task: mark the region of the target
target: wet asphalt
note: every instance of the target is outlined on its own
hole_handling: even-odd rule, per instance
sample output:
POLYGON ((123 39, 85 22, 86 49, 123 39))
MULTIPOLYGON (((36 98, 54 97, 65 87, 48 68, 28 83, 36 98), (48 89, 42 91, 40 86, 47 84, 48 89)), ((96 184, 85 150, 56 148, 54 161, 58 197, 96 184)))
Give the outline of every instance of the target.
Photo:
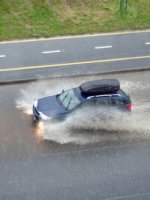
MULTIPOLYGON (((125 131, 115 132, 92 133, 92 129, 87 134, 81 130, 78 138, 82 137, 82 143, 76 143, 71 139, 75 137, 71 133, 69 142, 62 143, 54 140, 43 141, 37 134, 32 125, 31 116, 26 114, 20 110, 16 108, 16 102, 22 94, 21 91, 25 92, 23 97, 33 94, 37 88, 35 88, 36 83, 29 83, 27 84, 16 84, 0 86, 0 105, 1 109, 0 122, 0 199, 27 199, 31 200, 38 199, 62 199, 87 199, 118 200, 122 199, 135 200, 141 199, 146 200, 150 199, 150 137, 149 130, 142 129, 136 134, 133 129, 129 134, 125 131), (90 134, 102 135, 98 136, 98 141, 83 143, 85 137, 86 141, 91 139, 90 134)), ((150 72, 141 72, 139 73, 120 74, 105 76, 100 76, 92 77, 92 79, 111 77, 112 78, 117 78, 121 80, 124 88, 129 92, 134 104, 134 110, 139 110, 138 114, 143 117, 134 119, 134 126, 137 127, 148 126, 150 91, 149 93, 150 72)), ((88 78, 86 77, 82 77, 70 80, 52 80, 46 83, 46 88, 49 83, 52 90, 57 81, 59 85, 64 81, 68 88, 68 83, 78 84, 88 78)), ((50 134, 54 134, 52 128, 50 134)), ((38 82, 39 86, 44 84, 38 82)), ((61 129, 58 130, 61 135, 61 129)))

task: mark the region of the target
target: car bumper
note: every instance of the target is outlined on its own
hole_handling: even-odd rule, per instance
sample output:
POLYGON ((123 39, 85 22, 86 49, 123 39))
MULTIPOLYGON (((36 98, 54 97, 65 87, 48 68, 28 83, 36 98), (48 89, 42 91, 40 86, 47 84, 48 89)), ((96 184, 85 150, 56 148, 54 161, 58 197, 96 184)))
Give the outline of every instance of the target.
POLYGON ((40 119, 41 121, 40 116, 35 106, 33 106, 33 120, 36 121, 40 121, 40 119))

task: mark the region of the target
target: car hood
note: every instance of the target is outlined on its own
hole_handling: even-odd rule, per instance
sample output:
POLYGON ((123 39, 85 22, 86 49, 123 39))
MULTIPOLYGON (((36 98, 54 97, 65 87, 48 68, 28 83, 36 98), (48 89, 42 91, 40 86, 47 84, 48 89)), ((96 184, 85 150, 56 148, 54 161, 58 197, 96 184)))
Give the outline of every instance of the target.
POLYGON ((37 107, 38 111, 42 112, 44 114, 49 117, 53 117, 51 118, 59 116, 63 115, 62 116, 66 114, 67 113, 68 113, 64 107, 57 101, 56 96, 48 96, 50 97, 46 97, 38 100, 38 105, 37 107))

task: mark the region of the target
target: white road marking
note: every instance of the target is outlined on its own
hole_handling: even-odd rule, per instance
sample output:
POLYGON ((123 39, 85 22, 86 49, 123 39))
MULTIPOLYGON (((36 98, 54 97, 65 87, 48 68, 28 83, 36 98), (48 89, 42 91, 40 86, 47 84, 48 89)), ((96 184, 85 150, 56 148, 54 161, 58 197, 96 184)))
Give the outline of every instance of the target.
POLYGON ((5 58, 7 56, 5 55, 0 55, 0 58, 5 58))
POLYGON ((46 54, 59 53, 63 51, 60 50, 55 50, 51 51, 45 51, 41 52, 42 54, 46 54))
POLYGON ((112 46, 98 46, 93 48, 97 49, 95 50, 99 49, 112 48, 112 46))
POLYGON ((150 29, 147 29, 147 30, 125 31, 115 32, 105 33, 93 34, 77 35, 71 35, 58 37, 42 38, 24 39, 18 40, 6 41, 2 41, 1 40, 0 45, 2 44, 21 43, 34 42, 45 41, 58 40, 71 39, 80 38, 95 37, 105 36, 120 35, 134 34, 139 33, 150 33, 150 29))
POLYGON ((150 42, 146 42, 148 43, 145 43, 145 45, 150 45, 150 42))

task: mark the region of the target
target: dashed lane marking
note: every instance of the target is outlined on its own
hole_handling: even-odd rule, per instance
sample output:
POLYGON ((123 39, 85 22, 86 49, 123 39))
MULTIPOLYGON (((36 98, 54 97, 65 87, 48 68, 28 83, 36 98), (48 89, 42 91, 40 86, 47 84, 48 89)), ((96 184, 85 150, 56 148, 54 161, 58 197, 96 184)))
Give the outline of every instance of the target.
POLYGON ((47 54, 60 53, 62 51, 60 50, 55 50, 51 51, 46 51, 40 52, 43 54, 47 54))
POLYGON ((100 49, 113 48, 111 47, 113 46, 98 46, 96 47, 93 48, 97 50, 100 49))
POLYGON ((5 55, 0 55, 0 58, 5 58, 7 56, 5 55))

